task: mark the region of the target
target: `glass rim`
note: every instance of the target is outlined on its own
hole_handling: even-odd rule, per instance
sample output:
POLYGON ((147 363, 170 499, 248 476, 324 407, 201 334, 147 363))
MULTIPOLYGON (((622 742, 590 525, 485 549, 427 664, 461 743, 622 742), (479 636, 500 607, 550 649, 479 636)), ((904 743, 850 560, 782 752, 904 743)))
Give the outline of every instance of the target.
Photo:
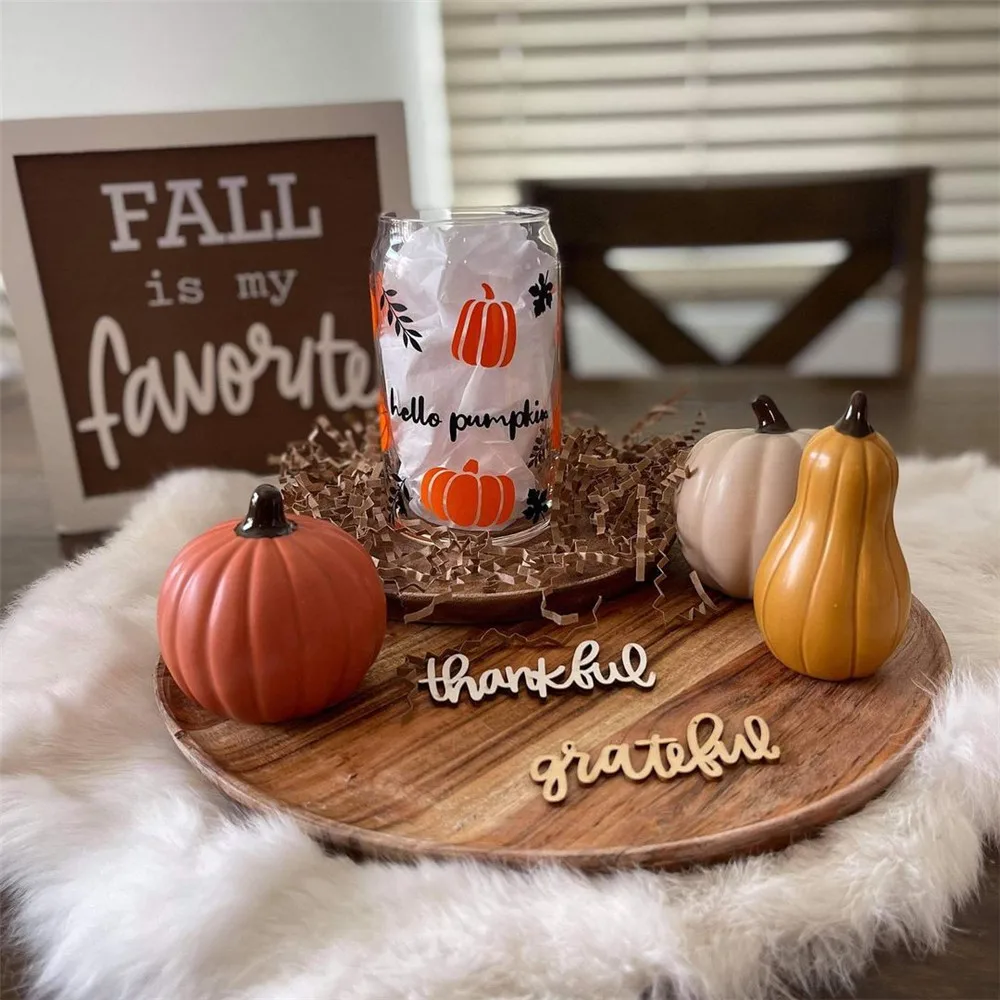
POLYGON ((382 211, 379 216, 379 223, 396 223, 412 225, 472 225, 492 222, 533 223, 541 223, 549 221, 549 210, 540 206, 522 205, 510 205, 508 206, 479 206, 445 209, 427 209, 418 211, 415 215, 399 215, 392 211, 382 211))

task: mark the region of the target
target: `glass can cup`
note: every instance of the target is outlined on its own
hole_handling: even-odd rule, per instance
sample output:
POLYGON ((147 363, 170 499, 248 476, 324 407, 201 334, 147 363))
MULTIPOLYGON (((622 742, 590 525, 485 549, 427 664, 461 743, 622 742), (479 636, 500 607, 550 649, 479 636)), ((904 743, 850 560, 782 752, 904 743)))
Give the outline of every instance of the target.
POLYGON ((378 407, 380 438, 392 521, 408 529, 445 526, 457 532, 490 532, 512 543, 531 537, 547 525, 554 457, 561 444, 561 274, 558 250, 545 209, 528 207, 432 211, 411 219, 383 213, 371 257, 370 292, 380 389, 378 407))

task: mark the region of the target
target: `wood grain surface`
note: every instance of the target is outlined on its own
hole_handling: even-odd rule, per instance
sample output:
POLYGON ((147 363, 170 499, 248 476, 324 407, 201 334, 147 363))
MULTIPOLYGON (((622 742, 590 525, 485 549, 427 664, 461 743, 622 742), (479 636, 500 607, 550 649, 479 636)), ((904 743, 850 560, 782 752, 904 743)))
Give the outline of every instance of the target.
MULTIPOLYGON (((928 716, 932 692, 944 679, 951 663, 945 641, 929 613, 916 601, 903 643, 872 679, 837 685, 800 676, 780 665, 763 646, 749 602, 726 601, 712 618, 669 630, 652 603, 656 593, 646 586, 605 605, 598 620, 569 630, 535 622, 512 631, 392 623, 382 653, 355 698, 319 716, 287 725, 256 727, 219 719, 188 700, 160 664, 156 692, 172 735, 190 761, 232 798, 248 806, 285 810, 322 840, 361 854, 400 858, 466 856, 517 864, 554 860, 591 870, 629 866, 676 867, 780 847, 859 807, 888 786, 918 744, 928 716), (630 782, 617 775, 582 788, 572 778, 565 802, 548 805, 529 775, 530 762, 540 754, 558 754, 565 740, 590 753, 609 743, 630 743, 656 734, 683 739, 689 719, 704 711, 722 716, 729 739, 749 714, 765 718, 782 757, 776 764, 737 763, 712 783, 697 773, 665 781, 630 782), (411 663, 422 676, 424 656, 460 649, 470 657, 472 675, 490 667, 533 665, 540 655, 551 664, 568 663, 579 640, 594 637, 601 643, 600 663, 619 658, 626 641, 644 646, 657 682, 649 690, 633 687, 552 693, 544 702, 527 692, 443 707, 396 672, 411 663)), ((668 587, 667 618, 691 605, 693 595, 679 562, 668 587)))

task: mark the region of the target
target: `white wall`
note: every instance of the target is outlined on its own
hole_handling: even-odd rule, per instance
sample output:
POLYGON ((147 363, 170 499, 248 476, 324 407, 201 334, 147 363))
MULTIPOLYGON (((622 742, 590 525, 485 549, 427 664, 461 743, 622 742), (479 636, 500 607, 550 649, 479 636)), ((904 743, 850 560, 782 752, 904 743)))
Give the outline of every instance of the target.
POLYGON ((419 207, 442 207, 452 203, 439 0, 268 0, 264 2, 183 0, 128 0, 57 2, 46 0, 4 0, 0 5, 0 117, 7 119, 168 111, 191 111, 395 99, 405 101, 414 203, 419 207))

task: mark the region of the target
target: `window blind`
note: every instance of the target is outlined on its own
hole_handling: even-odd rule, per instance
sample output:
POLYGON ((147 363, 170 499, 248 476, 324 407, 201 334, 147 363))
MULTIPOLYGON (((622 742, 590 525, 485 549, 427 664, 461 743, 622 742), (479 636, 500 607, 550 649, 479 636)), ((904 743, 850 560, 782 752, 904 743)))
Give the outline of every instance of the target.
POLYGON ((906 2, 818 0, 442 0, 456 202, 463 205, 516 202, 518 180, 811 173, 924 164, 935 168, 929 249, 934 283, 940 288, 996 287, 1000 250, 1000 5, 996 0, 929 0, 906 2))

